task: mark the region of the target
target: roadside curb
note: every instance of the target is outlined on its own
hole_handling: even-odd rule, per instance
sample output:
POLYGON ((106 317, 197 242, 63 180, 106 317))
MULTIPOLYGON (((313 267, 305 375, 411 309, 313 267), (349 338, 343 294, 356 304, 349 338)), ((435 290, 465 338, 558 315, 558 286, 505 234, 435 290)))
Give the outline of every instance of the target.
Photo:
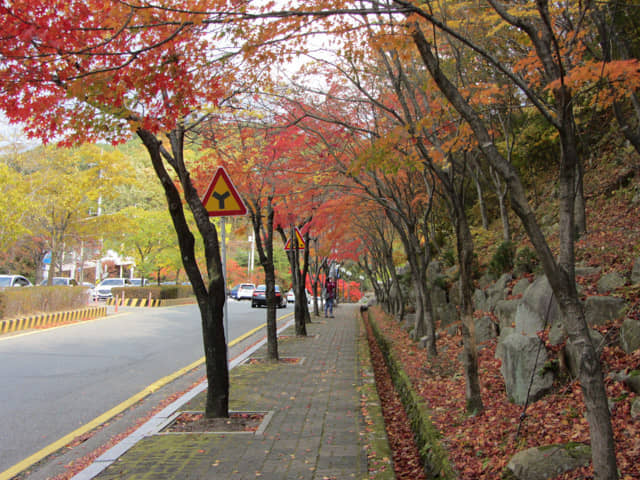
POLYGON ((90 320, 107 315, 107 306, 89 306, 81 309, 59 312, 46 313, 13 319, 0 320, 0 334, 9 333, 27 329, 64 323, 90 320))

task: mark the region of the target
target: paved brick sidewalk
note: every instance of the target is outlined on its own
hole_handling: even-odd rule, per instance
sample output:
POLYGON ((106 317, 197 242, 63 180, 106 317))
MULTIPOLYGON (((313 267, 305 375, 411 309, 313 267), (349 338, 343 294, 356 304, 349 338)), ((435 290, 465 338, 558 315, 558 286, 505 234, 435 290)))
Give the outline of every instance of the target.
MULTIPOLYGON (((358 317, 355 306, 341 305, 335 318, 320 319, 307 326, 308 338, 294 337, 292 328, 282 335, 279 342, 279 357, 303 359, 296 363, 281 362, 274 365, 266 363, 246 364, 236 367, 231 373, 231 411, 268 411, 273 413, 263 433, 207 434, 155 434, 143 439, 95 478, 102 480, 117 479, 158 479, 222 479, 229 480, 250 479, 275 480, 306 479, 313 480, 367 478, 367 461, 360 433, 363 429, 359 408, 357 347, 358 317)), ((202 410, 205 396, 201 394, 179 410, 202 410)), ((266 345, 251 356, 258 358, 266 356, 266 345)))

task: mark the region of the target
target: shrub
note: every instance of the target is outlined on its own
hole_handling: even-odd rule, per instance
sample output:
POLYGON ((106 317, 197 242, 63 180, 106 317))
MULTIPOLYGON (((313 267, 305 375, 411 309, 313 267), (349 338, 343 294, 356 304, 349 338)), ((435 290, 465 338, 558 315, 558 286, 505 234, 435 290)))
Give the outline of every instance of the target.
POLYGON ((449 267, 451 267, 455 265, 457 260, 456 255, 453 249, 451 248, 443 252, 442 256, 442 260, 445 265, 449 267))
POLYGON ((509 242, 503 242, 499 245, 490 262, 489 267, 489 272, 498 277, 502 274, 513 269, 514 265, 515 247, 512 242, 508 241, 509 242))
POLYGON ((85 307, 88 303, 90 298, 86 287, 52 286, 35 287, 9 288, 0 291, 0 318, 16 318, 41 313, 72 310, 85 307))
POLYGON ((523 247, 517 251, 515 259, 515 270, 519 273, 533 273, 536 268, 538 264, 538 260, 537 255, 535 251, 528 247, 523 247))
POLYGON ((447 278, 439 275, 434 280, 432 285, 437 286, 446 291, 447 290, 449 285, 448 286, 447 278))
POLYGON ((167 285, 161 286, 160 299, 169 299, 184 298, 193 295, 193 290, 191 286, 179 285, 167 285))
POLYGON ((119 287, 111 289, 114 297, 120 296, 124 293, 125 298, 148 298, 151 292, 151 299, 173 299, 189 297, 193 295, 193 288, 189 285, 153 285, 155 286, 135 287, 119 287))

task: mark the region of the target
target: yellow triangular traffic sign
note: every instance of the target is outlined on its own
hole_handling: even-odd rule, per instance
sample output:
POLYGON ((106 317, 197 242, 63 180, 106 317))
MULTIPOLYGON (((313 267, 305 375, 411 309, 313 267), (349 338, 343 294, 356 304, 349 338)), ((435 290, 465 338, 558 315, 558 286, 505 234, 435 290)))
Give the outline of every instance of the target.
POLYGON ((245 215, 247 211, 246 207, 240 196, 223 166, 218 168, 202 200, 203 204, 210 216, 224 216, 245 215))
POLYGON ((286 251, 294 249, 301 249, 301 250, 305 248, 305 243, 299 230, 296 226, 295 228, 294 238, 295 240, 296 244, 292 249, 292 240, 290 237, 287 241, 285 245, 285 249, 286 251))

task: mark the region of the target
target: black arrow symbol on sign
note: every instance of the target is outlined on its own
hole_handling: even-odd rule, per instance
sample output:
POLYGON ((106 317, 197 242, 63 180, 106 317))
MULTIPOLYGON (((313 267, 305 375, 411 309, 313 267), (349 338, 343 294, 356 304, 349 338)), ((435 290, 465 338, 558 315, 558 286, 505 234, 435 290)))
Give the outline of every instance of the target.
POLYGON ((219 203, 219 207, 220 211, 225 209, 225 199, 229 197, 230 196, 230 192, 226 191, 224 194, 220 194, 216 192, 213 192, 212 195, 219 203))

